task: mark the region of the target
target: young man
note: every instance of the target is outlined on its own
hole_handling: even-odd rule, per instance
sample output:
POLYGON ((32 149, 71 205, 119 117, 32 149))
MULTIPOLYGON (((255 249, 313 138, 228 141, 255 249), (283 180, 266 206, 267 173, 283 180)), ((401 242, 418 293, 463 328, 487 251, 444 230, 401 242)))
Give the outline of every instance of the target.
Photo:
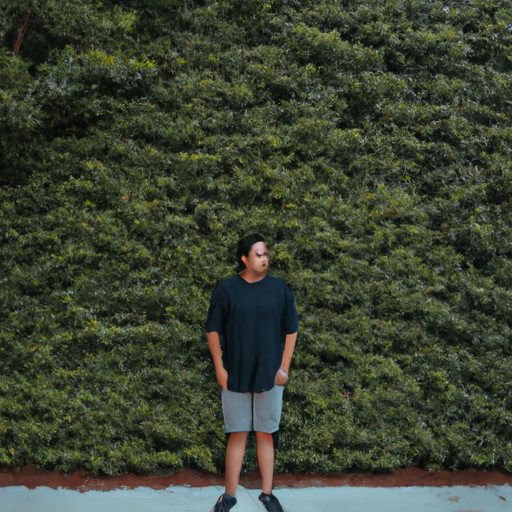
POLYGON ((269 512, 284 512, 278 500, 272 493, 274 464, 274 441, 277 437, 281 413, 283 390, 288 378, 289 369, 297 337, 298 321, 294 298, 290 289, 284 280, 267 275, 269 264, 269 251, 264 237, 258 233, 252 233, 239 239, 237 248, 238 274, 220 283, 213 294, 206 323, 207 337, 215 368, 217 380, 222 389, 222 405, 226 432, 229 436, 226 455, 225 490, 211 512, 228 512, 236 503, 235 493, 237 488, 244 456, 248 432, 255 431, 257 447, 257 457, 261 475, 262 492, 259 498, 269 512))

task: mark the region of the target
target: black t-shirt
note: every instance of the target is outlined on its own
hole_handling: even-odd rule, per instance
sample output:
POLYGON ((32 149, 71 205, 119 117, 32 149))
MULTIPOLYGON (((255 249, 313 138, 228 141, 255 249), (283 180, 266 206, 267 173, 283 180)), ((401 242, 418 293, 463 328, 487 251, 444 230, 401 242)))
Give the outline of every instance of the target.
POLYGON ((295 333, 298 329, 298 319, 293 295, 285 280, 267 275, 260 281, 250 284, 238 274, 221 282, 213 293, 207 317, 206 328, 207 332, 218 332, 221 339, 224 366, 228 373, 228 390, 236 392, 261 392, 270 390, 274 385, 275 376, 281 364, 286 335, 295 333))

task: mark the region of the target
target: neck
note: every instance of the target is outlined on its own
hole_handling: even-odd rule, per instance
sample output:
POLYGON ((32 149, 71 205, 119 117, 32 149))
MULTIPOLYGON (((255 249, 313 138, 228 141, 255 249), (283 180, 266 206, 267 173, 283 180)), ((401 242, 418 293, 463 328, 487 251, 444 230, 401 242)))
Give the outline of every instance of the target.
POLYGON ((240 273, 240 276, 249 283, 254 283, 263 280, 266 275, 266 272, 262 274, 256 274, 246 269, 240 273))

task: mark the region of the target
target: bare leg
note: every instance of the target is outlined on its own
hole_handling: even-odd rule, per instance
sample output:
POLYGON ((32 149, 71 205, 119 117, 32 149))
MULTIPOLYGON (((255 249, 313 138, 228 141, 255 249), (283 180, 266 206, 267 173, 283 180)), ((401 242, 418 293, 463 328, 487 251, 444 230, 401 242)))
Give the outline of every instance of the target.
POLYGON ((245 450, 248 432, 235 432, 230 434, 227 447, 226 456, 225 481, 225 492, 229 495, 234 497, 238 486, 245 450))
POLYGON ((263 493, 268 494, 272 494, 274 467, 274 446, 272 434, 261 432, 256 432, 257 450, 257 455, 258 463, 261 475, 261 484, 263 493))

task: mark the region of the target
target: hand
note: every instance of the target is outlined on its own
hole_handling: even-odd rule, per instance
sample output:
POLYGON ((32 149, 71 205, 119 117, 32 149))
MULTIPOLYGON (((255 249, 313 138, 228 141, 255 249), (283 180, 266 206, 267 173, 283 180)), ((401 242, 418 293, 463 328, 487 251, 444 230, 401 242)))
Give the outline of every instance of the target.
POLYGON ((288 375, 285 371, 280 368, 277 373, 275 377, 275 385, 282 386, 283 386, 287 383, 288 379, 288 375))
POLYGON ((226 368, 221 368, 216 372, 217 378, 217 380, 219 384, 223 390, 227 390, 228 388, 228 372, 224 369, 226 368))

